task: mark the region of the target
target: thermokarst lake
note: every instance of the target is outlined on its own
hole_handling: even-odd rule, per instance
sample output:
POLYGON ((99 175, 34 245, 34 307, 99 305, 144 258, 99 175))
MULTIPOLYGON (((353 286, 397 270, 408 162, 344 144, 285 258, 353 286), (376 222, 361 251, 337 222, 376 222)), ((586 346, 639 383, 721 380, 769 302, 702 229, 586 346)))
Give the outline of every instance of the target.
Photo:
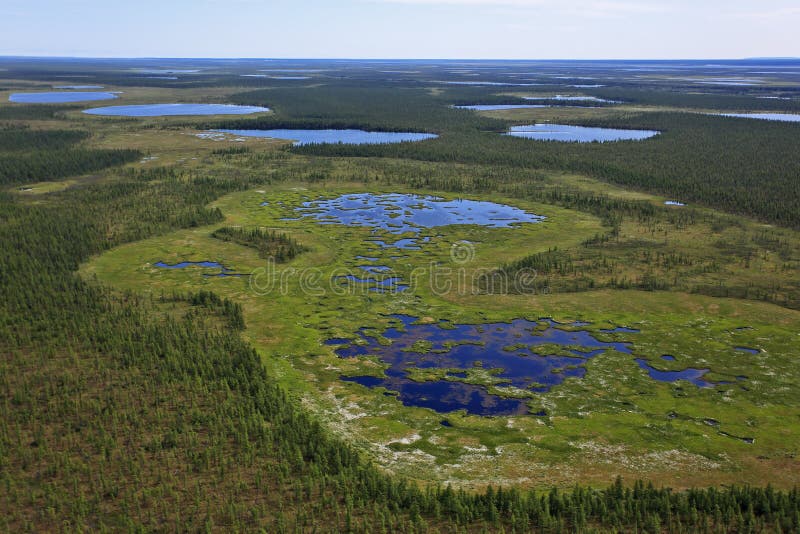
POLYGON ((512 126, 505 135, 509 136, 535 140, 541 140, 571 142, 608 142, 628 140, 640 140, 652 138, 661 132, 649 130, 636 130, 589 127, 555 124, 544 124, 538 123, 533 125, 512 126))
POLYGON ((119 98, 117 94, 109 92, 81 91, 74 91, 72 92, 53 92, 31 93, 14 93, 9 96, 9 101, 16 103, 38 104, 61 103, 69 103, 91 101, 97 101, 114 99, 119 98))
POLYGON ((408 132, 389 132, 369 131, 354 129, 326 129, 316 130, 306 129, 234 130, 223 129, 214 131, 240 136, 280 139, 293 141, 296 146, 315 144, 384 144, 420 141, 437 138, 436 134, 408 132))
POLYGON ((419 233, 422 228, 428 228, 461 224, 471 224, 497 228, 505 228, 524 223, 538 223, 545 217, 528 213, 516 207, 491 202, 464 199, 446 200, 440 197, 393 193, 387 194, 359 193, 343 195, 335 198, 310 201, 305 202, 295 210, 303 217, 312 217, 322 224, 339 224, 370 227, 383 230, 391 234, 419 233))
POLYGON ((774 113, 726 113, 721 116, 740 118, 744 118, 775 121, 788 122, 800 122, 800 114, 774 113))
POLYGON ((494 111, 503 110, 522 109, 543 108, 550 107, 545 105, 523 104, 508 104, 486 105, 476 104, 478 105, 462 105, 452 106, 456 109, 464 109, 476 111, 494 111))
POLYGON ((255 106, 245 106, 225 104, 189 104, 174 103, 170 104, 156 104, 112 106, 88 109, 82 112, 90 115, 136 117, 178 116, 191 115, 243 115, 270 111, 270 108, 255 106))
POLYGON ((621 103, 618 101, 610 100, 592 96, 587 96, 579 95, 575 96, 569 95, 562 95, 558 94, 553 96, 540 96, 522 97, 526 100, 549 100, 569 102, 582 102, 605 103, 621 103))
POLYGON ((393 315, 394 325, 382 332, 361 328, 352 340, 336 339, 326 343, 341 345, 334 351, 340 358, 375 357, 388 367, 379 375, 343 376, 342 380, 354 382, 370 388, 384 388, 393 394, 405 405, 428 408, 444 413, 461 410, 471 414, 488 416, 528 414, 527 400, 536 393, 546 392, 569 377, 582 378, 586 372, 585 363, 591 358, 610 350, 631 354, 631 344, 626 341, 601 341, 588 331, 559 329, 559 324, 547 319, 532 321, 518 319, 509 323, 467 324, 418 324, 415 316, 393 315))

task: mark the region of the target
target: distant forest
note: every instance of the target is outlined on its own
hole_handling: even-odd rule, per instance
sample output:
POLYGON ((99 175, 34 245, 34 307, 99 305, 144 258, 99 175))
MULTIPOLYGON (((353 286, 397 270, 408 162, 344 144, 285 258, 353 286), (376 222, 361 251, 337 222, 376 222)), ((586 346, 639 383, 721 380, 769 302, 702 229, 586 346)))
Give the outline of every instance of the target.
MULTIPOLYGON (((242 93, 233 98, 240 104, 273 106, 277 114, 261 118, 229 120, 213 125, 226 128, 360 128, 393 131, 402 130, 435 132, 440 138, 424 142, 389 145, 308 145, 291 149, 299 153, 332 156, 408 158, 430 161, 508 165, 526 168, 563 169, 586 173, 603 180, 668 196, 674 199, 716 208, 792 228, 800 228, 800 157, 800 124, 705 115, 697 113, 656 112, 616 116, 579 123, 589 125, 660 130, 663 134, 644 142, 586 143, 533 142, 500 135, 512 122, 483 118, 471 111, 449 109, 451 100, 464 101, 467 90, 463 88, 434 97, 424 90, 363 89, 346 87, 326 87, 298 92, 280 89, 242 93)), ((614 98, 634 97, 648 103, 658 103, 661 98, 695 101, 696 106, 711 105, 718 100, 731 106, 739 97, 708 97, 696 102, 694 97, 659 97, 647 92, 608 92, 601 95, 614 98)), ((474 91, 476 100, 486 93, 484 88, 474 91)), ((764 109, 774 108, 774 102, 767 100, 764 109)))

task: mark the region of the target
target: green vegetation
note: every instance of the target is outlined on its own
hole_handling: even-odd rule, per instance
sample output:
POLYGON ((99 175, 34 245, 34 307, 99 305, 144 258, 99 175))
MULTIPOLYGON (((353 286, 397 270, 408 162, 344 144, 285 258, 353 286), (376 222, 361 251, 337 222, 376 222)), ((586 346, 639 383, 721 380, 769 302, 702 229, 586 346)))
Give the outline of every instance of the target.
MULTIPOLYGON (((776 102, 745 95, 680 95, 664 90, 624 86, 592 90, 592 94, 636 103, 639 108, 580 109, 593 124, 661 129, 665 133, 651 142, 585 146, 529 142, 496 135, 513 121, 448 108, 473 99, 514 100, 497 89, 433 85, 446 74, 429 65, 412 81, 381 81, 376 73, 341 67, 302 85, 240 77, 238 71, 166 81, 124 74, 125 66, 12 62, 7 88, 92 74, 100 83, 130 86, 126 99, 182 99, 268 104, 276 114, 255 119, 106 119, 81 115, 78 107, 0 104, 0 229, 0 530, 12 532, 119 530, 318 532, 763 532, 800 530, 797 458, 800 433, 796 349, 800 320, 800 245, 795 153, 799 126, 667 112, 664 107, 707 109, 778 109, 776 102), (441 325, 444 338, 459 325, 529 319, 545 329, 550 316, 568 332, 578 320, 599 340, 631 342, 632 354, 609 350, 586 360, 586 377, 571 378, 543 393, 512 388, 497 368, 411 368, 412 380, 472 383, 501 398, 522 398, 534 415, 483 417, 460 411, 445 414, 403 405, 393 392, 342 381, 341 376, 382 376, 386 365, 377 355, 339 359, 327 338, 356 339, 358 330, 389 347, 394 313, 441 325), (318 223, 295 212, 304 201, 356 192, 428 194, 499 202, 547 217, 540 223, 500 229, 461 224, 399 235, 374 234, 371 228, 318 223), (196 138, 198 127, 360 127, 438 132, 438 140, 387 147, 321 146, 294 148, 270 140, 218 141, 196 138), (389 272, 411 286, 406 292, 381 293, 342 284, 343 273, 363 274, 361 256, 375 257, 389 272), (652 380, 635 357, 661 370, 706 369, 714 387, 652 380), (216 277, 201 268, 159 269, 158 262, 217 261, 248 277, 216 277), (427 238, 420 250, 380 248, 374 239, 427 238), (454 262, 452 244, 470 242, 474 256, 454 262), (668 207, 655 192, 705 207, 668 207), (623 324, 640 332, 603 332, 623 324)), ((438 348, 422 339, 410 350, 431 358, 464 341, 453 338, 438 348)), ((568 358, 578 346, 544 344, 540 351, 568 358)))
POLYGON ((239 227, 223 227, 214 231, 211 236, 224 241, 230 241, 241 245, 255 248, 262 258, 272 258, 278 262, 287 262, 307 249, 286 234, 278 234, 275 230, 270 231, 259 228, 246 229, 239 227))
POLYGON ((61 178, 95 171, 108 167, 120 165, 134 160, 142 156, 139 152, 131 150, 94 150, 73 146, 89 137, 89 133, 85 131, 67 130, 38 130, 17 126, 0 127, 0 185, 61 178))
MULTIPOLYGON (((609 116, 582 122, 586 125, 658 130, 664 133, 646 142, 598 143, 540 143, 498 135, 510 123, 487 119, 469 111, 449 109, 447 96, 426 97, 424 92, 377 91, 372 89, 334 89, 324 87, 306 90, 299 98, 296 91, 292 92, 295 104, 278 109, 274 118, 228 121, 217 125, 225 128, 336 127, 359 127, 392 130, 413 128, 442 134, 440 138, 429 142, 392 145, 308 145, 292 149, 299 153, 329 156, 410 158, 431 161, 472 163, 566 170, 588 174, 599 179, 749 216, 788 227, 800 228, 800 199, 795 186, 800 164, 793 156, 800 148, 797 124, 667 112, 621 114, 609 106, 609 116), (330 102, 337 103, 322 114, 315 108, 330 102)), ((236 102, 253 105, 281 102, 278 90, 235 95, 236 102)))

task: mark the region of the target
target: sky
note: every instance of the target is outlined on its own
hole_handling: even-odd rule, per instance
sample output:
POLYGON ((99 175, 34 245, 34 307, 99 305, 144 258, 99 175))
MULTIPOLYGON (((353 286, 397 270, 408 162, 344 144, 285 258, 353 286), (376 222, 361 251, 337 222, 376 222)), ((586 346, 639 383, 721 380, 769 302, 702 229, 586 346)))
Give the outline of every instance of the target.
POLYGON ((800 1, 791 0, 321 0, 0 0, 0 55, 119 57, 402 58, 546 59, 691 59, 800 56, 800 1))

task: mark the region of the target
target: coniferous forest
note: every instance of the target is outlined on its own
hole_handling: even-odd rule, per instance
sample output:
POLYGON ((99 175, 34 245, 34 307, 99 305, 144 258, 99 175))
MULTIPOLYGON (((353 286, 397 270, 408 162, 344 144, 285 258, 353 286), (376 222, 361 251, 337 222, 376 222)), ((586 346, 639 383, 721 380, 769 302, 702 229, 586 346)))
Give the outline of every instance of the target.
MULTIPOLYGON (((798 532, 800 528, 795 429, 800 401, 788 357, 797 355, 793 327, 799 303, 800 125, 706 115, 699 111, 776 111, 782 101, 761 98, 764 88, 694 95, 673 84, 620 82, 613 87, 584 90, 586 94, 636 104, 636 110, 606 104, 581 117, 582 107, 536 109, 530 117, 452 109, 457 103, 520 103, 520 88, 448 86, 434 83, 448 73, 423 64, 418 75, 390 79, 338 64, 313 83, 241 77, 241 72, 183 76, 179 81, 145 79, 95 65, 10 61, 0 73, 0 395, 0 531, 415 532, 798 532), (477 286, 484 292, 500 274, 536 271, 535 283, 523 289, 502 287, 497 298, 511 299, 545 290, 569 298, 606 290, 610 299, 631 299, 629 291, 691 299, 719 299, 723 308, 766 309, 781 320, 767 334, 784 343, 761 351, 777 359, 758 361, 784 376, 773 389, 756 380, 734 394, 720 390, 736 378, 717 377, 706 401, 693 387, 658 384, 668 402, 697 401, 697 421, 724 397, 753 395, 747 402, 788 422, 774 433, 766 416, 752 425, 759 446, 771 447, 759 461, 787 474, 778 481, 728 483, 750 464, 731 464, 721 482, 694 483, 653 476, 612 476, 616 466, 604 467, 597 477, 565 485, 548 476, 518 484, 496 483, 490 475, 469 485, 394 472, 364 443, 333 428, 271 360, 314 359, 330 348, 317 342, 312 351, 294 330, 329 312, 378 338, 378 326, 361 325, 360 308, 335 301, 311 310, 304 301, 275 302, 258 309, 248 289, 230 290, 212 277, 168 288, 150 264, 167 257, 169 247, 210 247, 246 264, 323 265, 339 250, 375 239, 357 229, 323 239, 302 225, 287 205, 361 190, 416 192, 450 198, 510 199, 547 213, 547 238, 503 242, 483 233, 471 240, 493 247, 477 286), (12 104, 8 93, 39 90, 39 83, 69 76, 79 82, 87 72, 108 86, 169 91, 172 98, 200 101, 208 88, 227 90, 229 103, 269 106, 273 112, 252 118, 186 117, 133 119, 85 116, 82 105, 12 104), (439 138, 423 142, 379 145, 315 144, 300 146, 266 140, 199 139, 196 133, 217 129, 336 128, 437 133, 439 138), (644 142, 596 143, 538 142, 499 135, 510 125, 546 120, 541 112, 566 124, 659 130, 660 136, 644 142), (149 247, 135 266, 119 265, 119 285, 85 266, 144 243, 149 247), (253 223, 253 190, 279 211, 266 224, 253 223), (664 198, 688 204, 682 212, 663 205, 664 198), (296 343, 297 355, 280 345, 282 335, 296 343), (135 277, 153 275, 152 286, 135 277), (272 322, 279 313, 289 326, 272 322)), ((380 321, 433 297, 422 291, 412 300, 386 305, 380 321)), ((672 431, 661 423, 640 422, 624 439, 634 441, 655 430, 672 431)), ((569 407, 544 425, 585 418, 586 409, 569 407)), ((728 332, 760 319, 746 310, 724 324, 728 332)), ((750 454, 739 438, 731 441, 731 456, 750 454)), ((631 396, 648 397, 640 382, 629 382, 631 396)), ((649 414, 620 403, 610 413, 649 414)), ((559 89, 545 85, 536 89, 546 102, 559 89)), ((455 300, 439 307, 440 311, 472 306, 455 300)), ((776 82, 777 95, 797 91, 776 82)), ((718 366, 714 354, 704 354, 706 366, 718 366)), ((779 109, 797 111, 797 99, 779 109)))

